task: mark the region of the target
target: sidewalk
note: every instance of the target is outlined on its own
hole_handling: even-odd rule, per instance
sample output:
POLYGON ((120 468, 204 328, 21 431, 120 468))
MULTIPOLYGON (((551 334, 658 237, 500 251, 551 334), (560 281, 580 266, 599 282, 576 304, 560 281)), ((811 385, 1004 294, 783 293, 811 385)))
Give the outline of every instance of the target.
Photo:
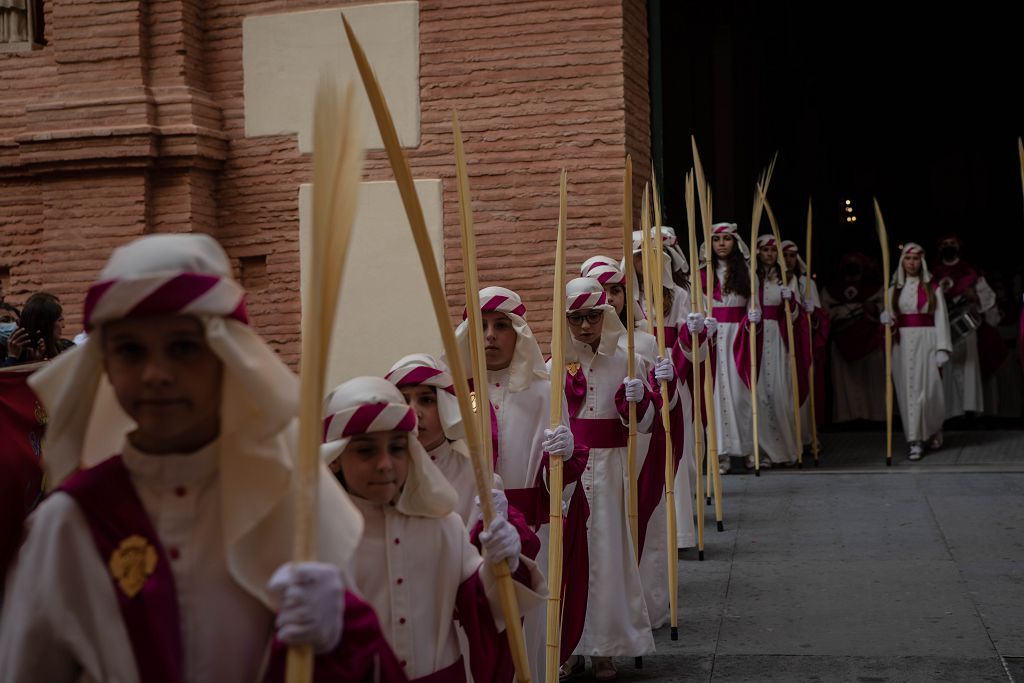
POLYGON ((707 509, 705 562, 697 562, 695 550, 684 551, 680 564, 680 639, 670 642, 667 628, 656 632, 657 654, 645 657, 643 670, 634 670, 632 660, 618 659, 621 681, 993 681, 1024 680, 1024 436, 1021 432, 950 434, 947 448, 912 464, 898 451, 893 468, 884 467, 884 450, 863 448, 868 441, 884 446, 884 434, 826 434, 828 451, 822 468, 765 472, 761 475, 724 476, 725 532, 716 532, 712 508, 707 509))

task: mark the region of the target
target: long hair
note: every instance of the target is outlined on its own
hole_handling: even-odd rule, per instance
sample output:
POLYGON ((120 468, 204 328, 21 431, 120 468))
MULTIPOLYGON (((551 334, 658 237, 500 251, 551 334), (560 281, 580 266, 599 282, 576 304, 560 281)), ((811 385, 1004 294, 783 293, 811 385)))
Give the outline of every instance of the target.
MULTIPOLYGON (((751 285, 745 260, 734 238, 734 246, 732 251, 725 261, 727 268, 726 277, 722 287, 722 294, 735 294, 749 299, 751 294, 751 285)), ((717 255, 712 248, 712 267, 717 271, 719 260, 717 255)), ((708 294, 713 296, 713 292, 708 294)))
POLYGON ((781 268, 778 261, 770 266, 763 263, 758 256, 757 273, 762 282, 772 281, 773 280, 781 284, 782 284, 781 268))
POLYGON ((30 297, 26 302, 23 308, 20 322, 20 326, 28 332, 34 345, 41 338, 44 343, 45 358, 54 358, 60 351, 59 341, 54 332, 55 325, 62 315, 62 306, 54 295, 44 292, 38 292, 30 297))

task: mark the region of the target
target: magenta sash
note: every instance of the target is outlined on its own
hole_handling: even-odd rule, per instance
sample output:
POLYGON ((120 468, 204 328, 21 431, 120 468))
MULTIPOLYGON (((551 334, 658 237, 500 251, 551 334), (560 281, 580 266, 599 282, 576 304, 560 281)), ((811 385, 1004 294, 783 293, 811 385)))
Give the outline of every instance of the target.
POLYGON ((597 448, 616 448, 628 446, 628 431, 618 418, 596 419, 571 418, 570 423, 571 430, 576 440, 592 449, 597 448))
POLYGON ((934 327, 934 314, 900 314, 897 320, 898 326, 910 328, 917 327, 934 327))
POLYGON ((782 305, 764 305, 762 308, 762 318, 765 320, 772 320, 778 322, 782 322, 784 319, 784 310, 782 305))
POLYGON ((667 349, 674 346, 679 337, 679 329, 675 326, 667 325, 664 327, 665 345, 667 349))
POLYGON ((742 323, 746 320, 747 310, 746 306, 714 306, 712 312, 715 319, 720 323, 742 323))
POLYGON ((183 680, 183 650, 175 585, 168 558, 135 490, 120 455, 114 456, 91 468, 74 473, 59 489, 72 497, 85 516, 100 556, 105 564, 128 537, 139 536, 145 539, 158 554, 154 570, 145 580, 140 591, 129 598, 112 574, 111 578, 141 681, 160 683, 178 683, 183 680))

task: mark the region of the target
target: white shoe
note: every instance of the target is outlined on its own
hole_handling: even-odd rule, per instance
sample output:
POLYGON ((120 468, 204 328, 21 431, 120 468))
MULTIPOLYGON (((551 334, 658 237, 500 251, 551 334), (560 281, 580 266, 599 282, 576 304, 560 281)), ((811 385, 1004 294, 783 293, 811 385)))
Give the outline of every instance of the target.
POLYGON ((772 469, 772 461, 767 458, 762 458, 760 462, 760 469, 772 469))
POLYGON ((932 450, 936 450, 941 448, 943 444, 943 436, 942 432, 938 432, 938 433, 932 436, 928 443, 928 448, 932 450))
POLYGON ((923 446, 921 442, 914 442, 910 445, 909 450, 908 459, 912 461, 918 461, 922 458, 923 450, 923 446))
POLYGON ((719 469, 720 475, 724 475, 729 473, 731 468, 731 464, 730 460, 727 456, 725 459, 719 459, 719 469))

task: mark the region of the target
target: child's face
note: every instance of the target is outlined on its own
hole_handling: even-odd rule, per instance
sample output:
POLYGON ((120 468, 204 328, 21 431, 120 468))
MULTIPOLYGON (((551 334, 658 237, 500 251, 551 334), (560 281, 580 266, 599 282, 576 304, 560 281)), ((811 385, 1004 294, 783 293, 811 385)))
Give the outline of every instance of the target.
POLYGON ((793 250, 784 250, 784 256, 786 264, 787 271, 794 272, 797 266, 797 252, 793 250))
POLYGON ((904 255, 903 260, 904 269, 907 275, 912 276, 918 276, 921 271, 921 255, 917 253, 908 253, 904 255))
POLYGON ((718 259, 723 259, 728 258, 731 254, 735 245, 733 236, 730 234, 716 234, 712 236, 712 247, 718 259))
POLYGON ((416 385, 399 388, 409 406, 413 408, 417 415, 418 433, 418 439, 421 445, 428 451, 438 447, 445 441, 445 436, 439 415, 437 395, 437 391, 435 387, 424 385, 416 385))
POLYGON ((218 436, 223 368, 221 361, 208 346, 202 324, 193 316, 157 315, 109 322, 102 329, 102 350, 105 369, 121 408, 137 423, 137 428, 130 436, 132 444, 144 452, 155 454, 194 452, 218 436))
POLYGON ((483 331, 487 369, 492 371, 505 369, 510 365, 513 358, 517 340, 517 334, 511 320, 504 313, 495 311, 483 312, 483 331))
POLYGON ((768 266, 776 265, 778 253, 776 246, 772 244, 768 244, 758 248, 758 253, 761 263, 768 266))
POLYGON ((617 314, 621 314, 624 305, 625 297, 624 287, 620 284, 606 284, 604 287, 608 302, 615 310, 617 314))
POLYGON ((391 430, 375 432, 354 436, 339 456, 331 463, 330 468, 335 474, 341 473, 345 488, 351 494, 375 503, 384 504, 395 501, 406 481, 410 457, 408 440, 410 433, 391 430))

